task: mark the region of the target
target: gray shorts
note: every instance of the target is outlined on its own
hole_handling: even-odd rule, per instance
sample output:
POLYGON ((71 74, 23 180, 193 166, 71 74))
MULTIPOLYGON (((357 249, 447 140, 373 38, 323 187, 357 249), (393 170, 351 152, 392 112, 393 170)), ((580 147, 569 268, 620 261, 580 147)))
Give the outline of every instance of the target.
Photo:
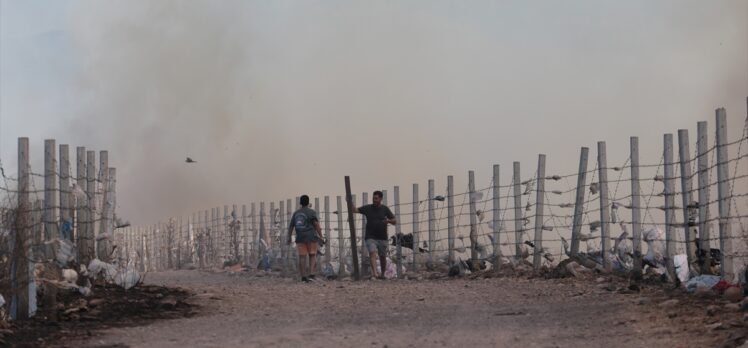
POLYGON ((389 245, 387 240, 366 239, 366 245, 369 252, 370 253, 377 251, 380 256, 386 256, 387 254, 389 245))

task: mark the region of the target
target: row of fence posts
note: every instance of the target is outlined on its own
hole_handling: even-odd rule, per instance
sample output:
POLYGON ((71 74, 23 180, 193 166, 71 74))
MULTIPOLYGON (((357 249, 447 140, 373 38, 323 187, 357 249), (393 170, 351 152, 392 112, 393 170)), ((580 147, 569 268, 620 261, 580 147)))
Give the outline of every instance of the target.
MULTIPOLYGON (((274 202, 269 203, 270 213, 265 210, 266 202, 259 203, 259 229, 255 203, 251 204, 248 215, 246 205, 242 206, 240 222, 243 254, 239 255, 237 244, 232 254, 226 249, 229 208, 224 205, 222 225, 219 208, 213 208, 210 212, 194 213, 186 225, 177 227, 181 237, 184 230, 193 231, 190 238, 199 244, 194 251, 199 267, 208 267, 228 260, 227 256, 251 265, 257 265, 261 252, 258 240, 268 232, 264 218, 269 215, 273 242, 279 242, 281 269, 284 274, 294 270, 295 264, 290 262, 296 255, 288 249, 284 237, 292 211, 291 199, 279 202, 278 222, 274 202)), ((673 257, 675 253, 676 228, 683 228, 689 266, 696 259, 695 250, 691 244, 695 235, 689 230, 689 220, 694 220, 688 209, 693 207, 691 193, 691 180, 688 130, 678 130, 678 146, 684 224, 676 224, 674 198, 676 194, 673 170, 673 134, 665 134, 663 138, 666 254, 668 274, 674 279, 673 257)), ((726 135, 726 112, 721 108, 716 110, 716 128, 719 210, 719 235, 721 254, 721 274, 730 279, 733 274, 730 223, 731 225, 728 171, 728 151, 726 135)), ((710 250, 709 211, 709 175, 707 122, 698 122, 697 134, 698 232, 702 250, 710 250)), ((128 235, 126 251, 135 247, 140 255, 148 255, 145 259, 149 263, 141 266, 144 270, 153 269, 172 268, 171 255, 173 244, 157 237, 159 225, 147 228, 132 228, 126 231, 128 235), (148 250, 149 243, 153 243, 153 250, 148 250)), ((631 220, 634 257, 634 276, 642 276, 642 215, 638 137, 630 137, 631 220)), ((605 142, 600 140, 597 144, 597 168, 599 195, 602 266, 611 271, 610 251, 611 199, 608 192, 608 168, 605 142)), ((540 154, 537 161, 534 233, 532 263, 535 269, 540 269, 543 257, 545 184, 546 175, 544 154, 540 154)), ((582 146, 579 160, 572 227, 571 256, 578 256, 583 220, 589 158, 589 149, 582 146)), ((512 181, 514 208, 515 257, 520 258, 523 252, 523 234, 527 232, 523 224, 522 199, 520 163, 514 161, 512 181)), ((499 183, 500 165, 494 165, 492 182, 493 224, 492 228, 494 264, 498 267, 502 256, 500 245, 501 212, 499 183)), ((448 258, 450 265, 455 263, 454 244, 456 229, 455 221, 454 176, 447 176, 448 258)), ((470 214, 470 239, 471 259, 477 259, 477 235, 475 174, 469 170, 468 190, 470 214)), ((412 269, 416 269, 422 230, 419 221, 419 184, 413 184, 412 197, 413 260, 412 269)), ((437 244, 435 206, 436 196, 433 179, 428 181, 427 204, 428 223, 426 235, 429 247, 437 244)), ((343 261, 346 238, 343 233, 343 198, 336 196, 337 215, 339 272, 344 274, 343 261)), ((330 197, 325 195, 323 227, 326 240, 331 241, 330 197)), ((395 216, 400 216, 400 189, 394 186, 395 216)), ((397 276, 401 276, 402 254, 401 245, 396 245, 397 276)), ((324 260, 320 265, 331 262, 330 243, 325 246, 324 260)), ((357 239, 350 242, 352 253, 357 254, 357 239)), ((356 195, 351 195, 346 199, 356 206, 356 195)), ((368 194, 363 193, 361 204, 368 204, 368 194)), ((434 261, 433 247, 429 250, 428 259, 434 261)), ((362 253, 362 263, 368 264, 367 255, 362 253)), ((182 256, 182 241, 176 252, 182 256)), ((314 207, 319 208, 320 200, 316 197, 314 207)), ((395 228, 397 234, 402 230, 399 223, 395 228)), ((386 189, 383 203, 387 204, 386 189)), ((366 222, 364 217, 361 222, 363 227, 366 222)), ((361 246, 366 251, 362 237, 361 246)), ((232 212, 238 212, 235 204, 232 212)), ((298 209, 298 196, 295 205, 298 209)))
POLYGON ((12 191, 6 186, 6 194, 16 192, 16 206, 14 211, 10 206, 3 220, 6 228, 12 231, 10 235, 13 248, 11 255, 11 299, 10 314, 12 319, 27 319, 36 305, 34 278, 35 263, 53 259, 51 243, 58 239, 70 240, 77 248, 76 261, 86 265, 95 257, 109 263, 113 246, 107 237, 113 235, 116 200, 116 169, 109 166, 108 150, 99 152, 99 171, 97 172, 96 151, 87 151, 85 147, 77 147, 77 178, 71 177, 71 167, 68 144, 60 144, 58 148, 54 139, 44 140, 44 190, 36 190, 33 177, 42 175, 32 173, 29 138, 21 137, 18 141, 18 171, 16 190, 12 191), (42 191, 45 199, 32 201, 32 192, 36 194, 42 191), (101 191, 97 191, 97 183, 101 185, 101 191), (102 207, 97 206, 98 201, 102 201, 102 207))

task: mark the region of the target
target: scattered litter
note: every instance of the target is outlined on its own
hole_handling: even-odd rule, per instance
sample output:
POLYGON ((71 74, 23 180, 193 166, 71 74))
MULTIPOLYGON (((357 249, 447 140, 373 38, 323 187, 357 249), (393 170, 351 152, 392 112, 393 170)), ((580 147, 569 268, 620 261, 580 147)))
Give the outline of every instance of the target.
POLYGON ((720 282, 720 277, 712 275, 701 275, 694 277, 689 280, 685 283, 686 290, 690 293, 694 293, 700 287, 708 289, 712 289, 716 284, 720 282))
POLYGON ((72 284, 76 283, 78 279, 78 274, 75 270, 71 269, 63 269, 62 274, 65 281, 72 284))

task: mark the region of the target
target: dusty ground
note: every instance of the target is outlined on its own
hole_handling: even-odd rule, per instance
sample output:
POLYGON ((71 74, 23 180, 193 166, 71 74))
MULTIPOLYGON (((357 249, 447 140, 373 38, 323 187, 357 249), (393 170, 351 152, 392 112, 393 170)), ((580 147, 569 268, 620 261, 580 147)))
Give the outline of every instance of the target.
POLYGON ((201 314, 190 318, 159 321, 143 326, 106 329, 98 336, 80 343, 86 346, 175 347, 236 347, 259 346, 284 347, 412 347, 435 346, 570 347, 695 347, 735 346, 745 341, 746 331, 744 313, 725 309, 719 298, 702 299, 674 292, 666 293, 658 286, 643 286, 640 291, 629 291, 625 279, 565 279, 555 280, 514 278, 376 281, 355 282, 339 281, 304 284, 287 279, 190 271, 176 271, 149 275, 148 283, 186 288, 196 293, 191 301, 201 306, 201 314), (719 310, 713 316, 707 315, 707 305, 717 305, 719 310), (679 305, 664 301, 679 298, 679 305))

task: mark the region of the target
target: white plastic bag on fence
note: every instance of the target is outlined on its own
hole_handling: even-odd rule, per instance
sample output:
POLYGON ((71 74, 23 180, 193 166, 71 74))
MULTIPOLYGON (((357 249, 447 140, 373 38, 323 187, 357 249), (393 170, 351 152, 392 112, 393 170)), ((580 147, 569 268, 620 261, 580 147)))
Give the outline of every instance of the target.
POLYGON ((63 266, 67 265, 70 261, 74 260, 75 254, 75 249, 73 244, 71 241, 64 239, 58 239, 57 241, 59 248, 56 255, 56 259, 59 264, 63 266))
POLYGON ((665 268, 665 261, 664 254, 665 248, 663 231, 656 227, 652 227, 643 231, 644 240, 647 244, 648 248, 647 252, 644 257, 645 260, 652 264, 657 265, 658 268, 665 268))
POLYGON ((3 307, 5 305, 5 301, 2 295, 0 295, 0 307, 3 307))
POLYGON ((690 271, 686 254, 679 254, 674 256, 674 261, 675 271, 678 278, 681 282, 685 282, 689 280, 690 276, 690 271))

